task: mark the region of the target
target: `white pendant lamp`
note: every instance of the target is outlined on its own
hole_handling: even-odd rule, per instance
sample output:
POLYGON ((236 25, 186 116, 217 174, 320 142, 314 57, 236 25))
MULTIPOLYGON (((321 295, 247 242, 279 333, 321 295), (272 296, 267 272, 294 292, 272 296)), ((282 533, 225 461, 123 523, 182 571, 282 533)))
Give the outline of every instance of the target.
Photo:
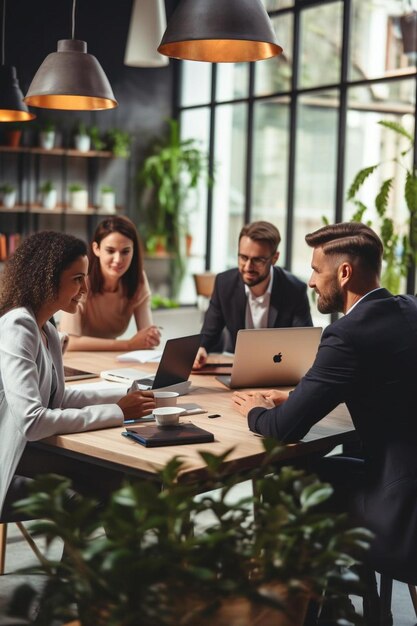
POLYGON ((42 108, 68 110, 99 110, 115 108, 118 104, 106 75, 96 57, 87 53, 87 42, 74 39, 75 25, 75 14, 76 0, 73 0, 72 17, 72 38, 58 41, 57 51, 48 55, 39 68, 34 77, 24 100, 27 104, 42 108))
POLYGON ((128 66, 139 67, 159 67, 168 65, 169 61, 167 57, 158 53, 157 48, 159 44, 166 27, 166 17, 164 0, 134 0, 124 60, 124 64, 128 66))

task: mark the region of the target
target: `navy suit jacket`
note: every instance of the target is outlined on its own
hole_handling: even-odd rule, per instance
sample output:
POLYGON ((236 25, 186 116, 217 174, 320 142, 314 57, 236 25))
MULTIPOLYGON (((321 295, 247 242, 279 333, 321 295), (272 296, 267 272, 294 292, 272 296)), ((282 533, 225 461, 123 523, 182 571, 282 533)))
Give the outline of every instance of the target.
POLYGON ((417 582, 417 399, 416 388, 417 366, 417 299, 413 296, 392 296, 385 288, 370 293, 349 313, 324 330, 315 362, 284 404, 273 409, 254 408, 249 412, 248 421, 251 430, 284 442, 293 442, 302 438, 311 427, 340 403, 346 403, 362 443, 365 461, 365 482, 355 498, 354 510, 360 521, 376 533, 371 555, 376 569, 390 573, 396 578, 417 582))
MULTIPOLYGON (((217 275, 211 300, 203 323, 201 344, 208 352, 213 350, 221 341, 223 330, 227 330, 225 343, 223 349, 234 352, 238 330, 245 328, 245 316, 247 299, 244 284, 238 269, 231 269, 217 275)), ((290 273, 278 267, 273 267, 274 275, 268 318, 268 327, 312 326, 312 322, 307 294, 307 285, 290 273)))

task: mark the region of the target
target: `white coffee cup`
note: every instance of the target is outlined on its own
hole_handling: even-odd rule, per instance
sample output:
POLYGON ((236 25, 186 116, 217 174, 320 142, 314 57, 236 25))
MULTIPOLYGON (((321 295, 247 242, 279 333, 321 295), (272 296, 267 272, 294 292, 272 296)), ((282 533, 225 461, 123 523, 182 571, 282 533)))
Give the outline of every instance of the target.
POLYGON ((163 407, 159 407, 153 410, 153 415, 155 416, 156 422, 158 426, 171 426, 179 424, 179 416, 186 411, 181 407, 171 406, 165 406, 163 407))
POLYGON ((155 390, 153 392, 155 400, 156 407, 175 406, 177 403, 177 398, 179 397, 179 393, 175 392, 167 391, 159 391, 155 390))

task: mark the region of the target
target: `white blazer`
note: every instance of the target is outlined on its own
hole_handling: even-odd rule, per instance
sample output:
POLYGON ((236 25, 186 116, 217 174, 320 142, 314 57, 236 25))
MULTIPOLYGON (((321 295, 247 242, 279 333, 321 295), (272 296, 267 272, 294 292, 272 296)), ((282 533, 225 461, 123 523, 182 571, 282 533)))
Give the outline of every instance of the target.
POLYGON ((48 349, 43 343, 33 312, 24 306, 10 311, 0 318, 0 514, 10 484, 27 442, 39 440, 52 435, 84 431, 123 425, 123 412, 116 403, 123 394, 114 390, 86 391, 78 391, 65 386, 60 338, 54 326, 48 322, 44 327, 48 341, 48 349), (53 365, 56 371, 57 387, 51 402, 52 369, 53 365))

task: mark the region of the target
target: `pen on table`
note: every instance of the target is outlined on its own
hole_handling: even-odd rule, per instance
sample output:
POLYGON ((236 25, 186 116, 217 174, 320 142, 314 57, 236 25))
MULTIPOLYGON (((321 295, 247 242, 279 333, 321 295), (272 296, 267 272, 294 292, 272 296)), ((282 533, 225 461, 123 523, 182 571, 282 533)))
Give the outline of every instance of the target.
POLYGON ((151 415, 138 418, 128 419, 124 420, 123 425, 133 424, 138 423, 150 421, 154 421, 155 419, 153 415, 151 413, 151 415))

